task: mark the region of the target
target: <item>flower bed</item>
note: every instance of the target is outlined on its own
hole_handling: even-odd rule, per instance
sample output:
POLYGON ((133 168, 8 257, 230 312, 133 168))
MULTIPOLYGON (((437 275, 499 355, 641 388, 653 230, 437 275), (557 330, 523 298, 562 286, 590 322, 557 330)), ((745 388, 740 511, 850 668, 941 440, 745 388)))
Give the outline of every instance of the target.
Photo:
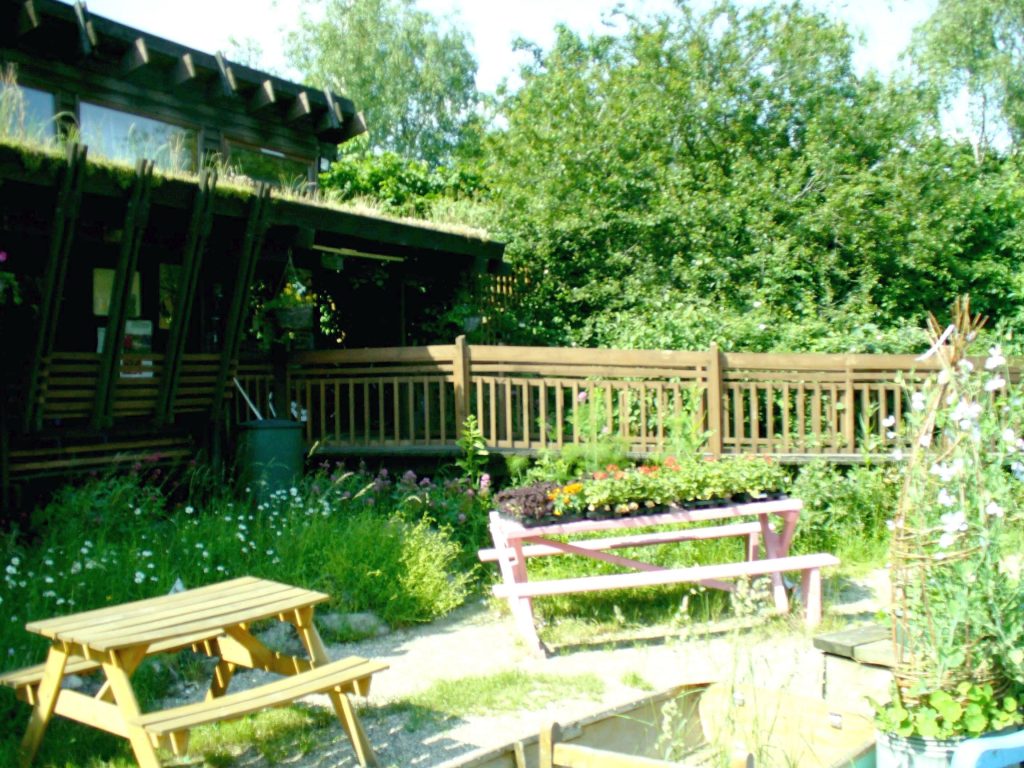
POLYGON ((544 482, 506 490, 496 495, 498 511, 528 527, 582 519, 597 519, 656 514, 680 507, 689 508, 746 502, 783 496, 788 485, 788 475, 778 464, 767 458, 741 457, 712 461, 678 461, 670 456, 662 463, 624 469, 614 465, 568 484, 544 482))

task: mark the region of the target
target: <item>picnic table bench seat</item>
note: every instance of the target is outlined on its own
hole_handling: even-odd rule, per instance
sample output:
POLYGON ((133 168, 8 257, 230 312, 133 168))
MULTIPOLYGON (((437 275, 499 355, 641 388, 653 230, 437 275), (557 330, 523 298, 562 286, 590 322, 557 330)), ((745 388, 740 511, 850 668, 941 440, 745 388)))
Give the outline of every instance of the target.
MULTIPOLYGON (((15 689, 17 698, 32 705, 36 704, 36 694, 45 670, 45 663, 38 664, 11 670, 0 674, 0 684, 15 689)), ((154 655, 164 653, 174 653, 188 648, 198 652, 201 644, 215 641, 220 636, 220 632, 206 632, 186 635, 168 639, 151 645, 146 655, 154 655)), ((86 675, 101 669, 101 662, 72 655, 69 659, 65 671, 65 675, 86 675)))
MULTIPOLYGON (((128 725, 140 725, 160 745, 168 747, 179 757, 187 751, 189 730, 200 726, 218 722, 237 719, 268 708, 286 706, 309 695, 334 693, 342 695, 352 693, 362 696, 368 695, 373 674, 387 669, 388 664, 357 657, 348 657, 242 691, 227 694, 196 703, 183 705, 142 715, 128 725)), ((346 730, 350 732, 358 728, 358 723, 346 722, 346 730)))
POLYGON ((802 601, 807 623, 811 626, 817 625, 821 618, 821 568, 838 565, 840 561, 837 557, 828 553, 816 553, 731 563, 715 564, 649 571, 514 583, 498 583, 491 588, 497 597, 512 598, 528 598, 605 590, 687 583, 797 572, 802 573, 802 601))
POLYGON ((506 598, 521 635, 531 649, 542 654, 547 651, 537 635, 532 602, 535 598, 597 591, 690 583, 725 591, 736 590, 735 579, 769 576, 773 601, 779 614, 787 612, 791 606, 783 573, 801 572, 801 601, 808 627, 820 623, 822 612, 821 568, 839 565, 839 559, 828 553, 788 554, 803 503, 799 499, 785 498, 732 502, 697 508, 670 505, 666 511, 629 516, 533 524, 503 516, 499 510, 491 511, 489 527, 495 547, 478 550, 479 560, 498 563, 502 581, 491 588, 496 596, 506 598), (746 537, 746 552, 743 560, 685 567, 666 567, 631 553, 613 554, 610 550, 728 538, 746 537), (527 568, 529 558, 568 555, 602 561, 631 571, 580 577, 530 581, 527 568), (589 534, 627 529, 659 528, 603 538, 585 538, 589 534))

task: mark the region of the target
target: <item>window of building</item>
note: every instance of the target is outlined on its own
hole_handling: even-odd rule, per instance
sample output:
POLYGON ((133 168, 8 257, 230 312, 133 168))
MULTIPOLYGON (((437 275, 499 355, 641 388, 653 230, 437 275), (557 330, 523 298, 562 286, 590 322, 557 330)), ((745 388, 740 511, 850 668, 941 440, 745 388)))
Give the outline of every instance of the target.
POLYGON ((0 118, 4 123, 0 129, 12 135, 35 139, 52 138, 56 136, 55 105, 55 96, 51 93, 23 86, 0 79, 0 118))
POLYGON ((132 114, 89 103, 83 102, 80 106, 80 126, 82 141, 94 153, 110 159, 133 162, 141 158, 151 159, 159 169, 176 171, 193 171, 197 166, 197 134, 193 129, 163 122, 155 119, 132 114))
POLYGON ((290 188, 304 188, 309 181, 309 174, 312 161, 296 158, 277 151, 265 148, 255 148, 231 142, 227 145, 229 149, 229 165, 238 172, 252 179, 290 188))

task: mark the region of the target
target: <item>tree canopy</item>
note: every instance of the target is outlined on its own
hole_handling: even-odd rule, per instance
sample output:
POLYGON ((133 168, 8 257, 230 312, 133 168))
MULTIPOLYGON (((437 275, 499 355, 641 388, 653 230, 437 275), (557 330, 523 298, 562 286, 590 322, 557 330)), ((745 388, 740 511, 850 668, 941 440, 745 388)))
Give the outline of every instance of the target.
POLYGON ((916 32, 913 50, 914 59, 924 76, 948 102, 962 93, 969 98, 976 137, 982 152, 1003 129, 1016 147, 1024 140, 1024 5, 1018 0, 939 0, 934 13, 916 32))
MULTIPOLYGON (((913 348, 921 337, 913 333, 929 310, 941 311, 959 293, 970 292, 975 308, 993 316, 1007 332, 1024 316, 1024 279, 1017 268, 1024 236, 1019 214, 1024 197, 1017 151, 976 153, 970 144, 943 136, 936 105, 941 79, 883 81, 874 74, 858 75, 852 64, 854 41, 845 25, 796 3, 743 8, 723 1, 702 14, 681 3, 672 14, 652 19, 630 18, 625 35, 583 37, 559 27, 554 45, 521 70, 522 86, 500 96, 469 186, 431 187, 431 196, 471 195, 486 205, 491 231, 508 242, 508 257, 526 285, 513 326, 517 340, 566 344, 699 348, 715 340, 729 348, 891 351, 913 348)), ((1002 87, 1001 108, 1011 126, 1014 88, 1008 78, 986 85, 992 93, 1002 87)), ((997 0, 943 0, 937 15, 954 5, 995 5, 997 0)), ((379 180, 361 189, 385 198, 386 183, 379 180)))
POLYGON ((395 151, 433 164, 446 161, 460 142, 467 126, 475 123, 474 111, 479 98, 475 85, 476 61, 470 52, 466 33, 457 27, 440 23, 435 17, 416 8, 415 0, 305 0, 298 29, 287 36, 288 61, 317 86, 331 88, 351 98, 367 117, 369 148, 395 151))

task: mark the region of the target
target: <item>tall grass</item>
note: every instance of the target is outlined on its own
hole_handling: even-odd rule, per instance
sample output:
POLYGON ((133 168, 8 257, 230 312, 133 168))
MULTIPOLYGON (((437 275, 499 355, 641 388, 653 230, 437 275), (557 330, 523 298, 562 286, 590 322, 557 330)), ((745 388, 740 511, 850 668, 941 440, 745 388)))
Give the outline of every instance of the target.
MULTIPOLYGON (((209 483, 192 477, 171 481, 158 470, 134 475, 97 478, 63 489, 33 516, 31 532, 8 532, 0 541, 0 609, 0 648, 4 649, 3 669, 37 663, 45 657, 47 641, 24 630, 25 622, 167 593, 179 581, 191 588, 242 575, 253 575, 329 592, 334 610, 372 610, 394 626, 429 621, 459 605, 469 593, 473 571, 464 565, 479 547, 471 517, 486 518, 486 502, 460 482, 439 483, 407 473, 395 479, 386 474, 321 469, 290 488, 274 492, 263 502, 246 501, 247 495, 222 489, 209 495, 209 483), (373 573, 379 574, 375 589, 367 589, 373 573)), ((144 668, 136 676, 144 698, 162 695, 168 683, 166 676, 144 668)), ((7 689, 0 696, 0 716, 26 710, 7 689)))

